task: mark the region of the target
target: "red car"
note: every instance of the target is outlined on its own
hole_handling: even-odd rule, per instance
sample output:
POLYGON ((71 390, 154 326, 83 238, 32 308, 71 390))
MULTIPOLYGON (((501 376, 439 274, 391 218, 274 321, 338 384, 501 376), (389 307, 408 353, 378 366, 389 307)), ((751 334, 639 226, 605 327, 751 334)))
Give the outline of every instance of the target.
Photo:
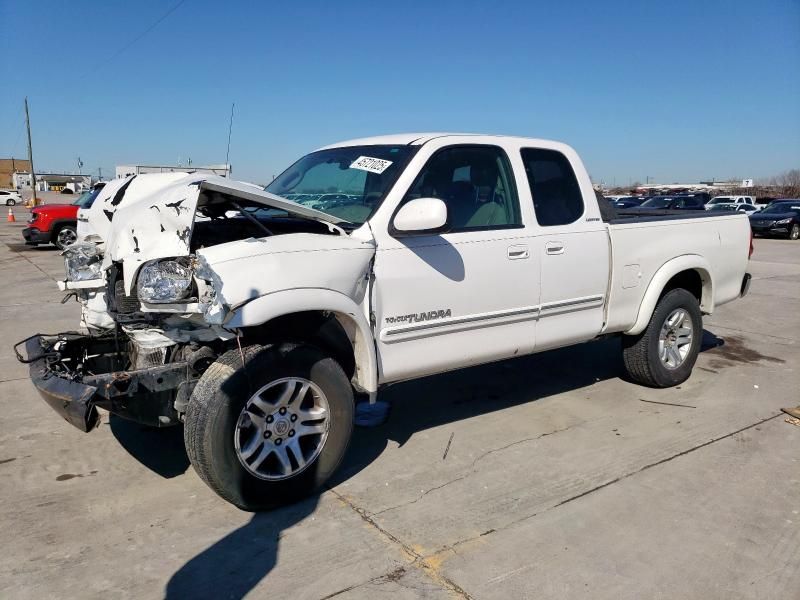
POLYGON ((60 249, 63 249, 77 240, 77 215, 79 208, 89 208, 103 186, 97 184, 93 189, 85 192, 70 204, 50 204, 37 206, 31 209, 31 216, 28 222, 29 226, 21 231, 27 245, 34 245, 52 243, 60 249))

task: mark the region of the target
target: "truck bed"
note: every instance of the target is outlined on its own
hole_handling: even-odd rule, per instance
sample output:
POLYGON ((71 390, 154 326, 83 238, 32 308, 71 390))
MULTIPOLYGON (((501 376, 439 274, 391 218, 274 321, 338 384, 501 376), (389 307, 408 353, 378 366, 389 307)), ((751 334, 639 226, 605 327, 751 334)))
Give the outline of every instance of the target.
POLYGON ((605 332, 627 332, 636 322, 647 290, 657 273, 669 263, 688 257, 705 265, 699 272, 704 286, 700 309, 709 315, 715 307, 738 297, 741 289, 741 278, 746 269, 749 254, 750 228, 748 216, 741 213, 711 214, 705 211, 669 211, 669 214, 641 215, 643 211, 627 212, 607 223, 611 245, 611 277, 606 318, 605 332))

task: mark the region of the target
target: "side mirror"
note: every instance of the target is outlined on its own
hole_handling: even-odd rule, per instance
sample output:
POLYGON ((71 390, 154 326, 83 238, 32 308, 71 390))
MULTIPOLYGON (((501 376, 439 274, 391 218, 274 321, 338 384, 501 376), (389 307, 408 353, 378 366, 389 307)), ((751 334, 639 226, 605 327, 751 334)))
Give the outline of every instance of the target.
POLYGON ((412 199, 402 206, 393 219, 393 228, 400 233, 434 233, 442 230, 447 224, 447 206, 441 199, 430 197, 412 199))

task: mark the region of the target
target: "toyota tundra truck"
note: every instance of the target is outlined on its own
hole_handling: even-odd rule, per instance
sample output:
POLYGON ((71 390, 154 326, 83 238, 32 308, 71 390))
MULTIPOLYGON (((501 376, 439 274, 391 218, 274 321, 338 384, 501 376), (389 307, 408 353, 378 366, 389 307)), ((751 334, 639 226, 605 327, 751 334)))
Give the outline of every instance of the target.
POLYGON ((82 332, 33 336, 17 344, 18 358, 29 363, 33 384, 57 413, 84 432, 98 423, 98 408, 155 427, 183 425, 187 455, 200 477, 222 498, 245 510, 263 510, 314 492, 330 477, 340 463, 351 438, 356 400, 374 403, 382 385, 617 335, 629 380, 656 388, 678 385, 690 376, 701 344, 704 315, 748 292, 751 234, 746 214, 696 212, 649 216, 602 216, 589 176, 577 153, 564 143, 515 137, 453 134, 415 134, 360 139, 328 146, 302 157, 264 189, 211 175, 192 174, 147 182, 143 192, 126 200, 126 191, 136 189, 135 177, 93 205, 88 218, 104 224, 103 233, 67 247, 62 289, 80 300, 82 332))

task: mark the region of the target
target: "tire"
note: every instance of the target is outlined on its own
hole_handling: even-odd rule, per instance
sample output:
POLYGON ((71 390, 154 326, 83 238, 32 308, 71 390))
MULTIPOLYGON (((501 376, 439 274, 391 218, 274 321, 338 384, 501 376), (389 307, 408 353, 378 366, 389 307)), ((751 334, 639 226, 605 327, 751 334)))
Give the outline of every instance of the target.
POLYGON ((244 510, 255 511, 271 509, 312 494, 326 482, 338 467, 345 454, 353 430, 354 404, 352 386, 339 363, 313 346, 284 344, 270 347, 253 346, 243 349, 244 361, 238 349, 226 353, 209 367, 199 381, 189 402, 185 418, 184 441, 189 459, 201 479, 222 498, 244 510), (311 396, 300 397, 300 401, 318 402, 321 396, 328 405, 325 434, 303 436, 299 431, 307 423, 302 416, 288 424, 288 417, 296 418, 294 398, 286 417, 270 409, 260 412, 261 402, 254 408, 255 391, 267 388, 266 394, 273 390, 288 389, 293 378, 309 382, 311 396), (282 450, 285 460, 292 451, 291 467, 295 472, 289 475, 266 474, 265 464, 280 466, 277 450, 282 450), (301 468, 293 449, 320 439, 320 449, 301 468), (243 444, 243 436, 259 431, 255 421, 257 411, 262 427, 273 427, 270 447, 257 434, 247 438, 264 445, 243 444), (255 448, 248 467, 244 455, 248 447, 255 448), (282 421, 282 426, 297 427, 298 431, 278 433, 282 421), (266 414, 276 417, 271 425, 266 425, 266 414), (254 474, 253 469, 257 463, 264 473, 254 474), (280 443, 280 434, 286 442, 281 449, 275 445, 280 443), (266 458, 259 462, 261 455, 266 453, 266 458))
POLYGON ((64 225, 55 231, 53 235, 53 242, 55 246, 62 250, 77 240, 76 225, 64 225))
POLYGON ((6 206, 12 207, 16 205, 16 201, 13 199, 7 199, 6 202, 6 206))
POLYGON ((791 227, 788 235, 788 239, 792 240, 796 240, 800 238, 800 224, 795 223, 791 227))
POLYGON ((641 334, 634 336, 623 336, 623 356, 625 368, 629 376, 633 381, 650 387, 663 388, 677 385, 685 381, 690 376, 698 355, 702 338, 702 317, 698 301, 693 294, 679 287, 668 292, 658 302, 646 329, 641 334), (665 327, 674 333, 667 335, 667 363, 662 356, 660 345, 662 331, 665 327), (667 325, 666 321, 675 315, 679 315, 683 310, 684 320, 679 329, 675 330, 667 325), (687 320, 691 327, 688 343, 680 344, 681 339, 686 340, 685 331, 687 320), (670 346, 681 360, 674 360, 676 355, 669 350, 670 346), (670 340, 675 340, 675 345, 670 344, 670 340))

